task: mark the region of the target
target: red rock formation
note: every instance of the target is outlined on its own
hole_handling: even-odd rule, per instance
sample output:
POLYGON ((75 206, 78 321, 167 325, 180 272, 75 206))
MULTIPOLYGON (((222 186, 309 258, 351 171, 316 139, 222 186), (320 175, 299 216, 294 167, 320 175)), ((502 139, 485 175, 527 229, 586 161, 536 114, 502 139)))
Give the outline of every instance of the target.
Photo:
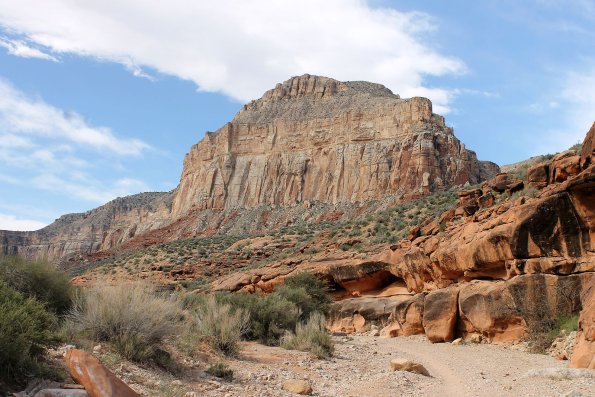
POLYGON ((459 291, 458 287, 450 287, 430 292, 425 298, 423 312, 423 329, 429 340, 433 342, 448 342, 454 339, 456 332, 456 325, 458 317, 458 303, 459 291))
POLYGON ((583 310, 579 319, 578 332, 576 341, 571 360, 570 367, 581 368, 588 368, 595 369, 595 280, 593 280, 587 290, 583 292, 583 302, 585 302, 583 310))
MULTIPOLYGON (((312 271, 327 279, 339 289, 356 285, 360 297, 337 302, 330 318, 330 325, 345 329, 364 330, 373 322, 386 324, 383 334, 395 336, 424 331, 432 341, 449 341, 455 336, 469 337, 476 335, 493 342, 507 342, 521 338, 544 321, 553 321, 563 315, 585 308, 581 316, 580 334, 573 366, 591 366, 593 361, 593 286, 595 282, 595 166, 589 154, 579 163, 588 165, 585 169, 577 168, 576 156, 567 154, 554 158, 547 178, 534 178, 535 181, 550 183, 535 197, 521 197, 490 206, 487 200, 480 198, 501 193, 507 196, 524 183, 502 173, 476 189, 461 194, 458 207, 445 212, 438 220, 425 222, 410 233, 410 240, 387 248, 381 253, 367 257, 345 256, 326 263, 321 256, 282 271, 271 268, 253 269, 251 276, 267 273, 268 284, 280 283, 285 275, 302 270, 312 271), (403 289, 397 294, 387 294, 388 286, 398 283, 406 284, 408 296, 403 289)), ((217 288, 234 290, 250 284, 249 278, 240 279, 234 275, 235 285, 230 279, 215 284, 217 288)), ((593 128, 586 139, 585 147, 593 133, 593 128)))
POLYGON ((594 123, 588 133, 582 145, 581 150, 581 167, 585 168, 594 162, 593 160, 595 157, 595 123, 594 123))
POLYGON ((549 183, 549 164, 537 164, 532 166, 528 170, 528 182, 530 186, 537 189, 541 189, 546 187, 549 183))

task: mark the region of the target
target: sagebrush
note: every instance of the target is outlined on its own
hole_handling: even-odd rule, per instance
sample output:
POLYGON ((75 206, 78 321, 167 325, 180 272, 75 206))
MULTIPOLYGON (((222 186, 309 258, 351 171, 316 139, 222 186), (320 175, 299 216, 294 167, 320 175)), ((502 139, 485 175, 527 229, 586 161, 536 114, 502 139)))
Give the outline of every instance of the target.
POLYGON ((28 374, 36 374, 41 368, 38 362, 43 356, 47 348, 56 346, 59 341, 57 334, 58 320, 55 314, 48 310, 46 306, 32 297, 27 297, 9 286, 0 279, 0 380, 10 385, 22 382, 28 374))
POLYGON ((197 310, 196 317, 196 327, 199 335, 206 339, 213 348, 227 355, 236 355, 238 352, 238 344, 244 334, 248 331, 249 319, 249 314, 245 311, 241 309, 235 309, 229 304, 217 301, 212 295, 206 299, 204 304, 197 310))
POLYGON ((46 261, 42 260, 29 261, 17 256, 0 257, 0 280, 3 280, 11 287, 27 296, 30 296, 45 304, 47 308, 58 314, 62 314, 69 310, 75 290, 74 286, 70 283, 70 277, 65 273, 58 270, 46 261))
POLYGON ((332 356, 334 349, 334 345, 330 336, 325 326, 325 318, 320 312, 314 312, 307 321, 298 323, 296 327, 295 333, 288 331, 281 340, 281 346, 287 349, 305 351, 311 352, 319 358, 326 358, 332 356))
POLYGON ((135 283, 127 285, 97 285, 78 295, 74 301, 72 310, 68 313, 66 324, 67 332, 72 335, 83 334, 93 340, 109 342, 125 358, 141 362, 151 359, 159 352, 163 340, 178 333, 181 326, 181 313, 179 301, 173 298, 160 296, 156 294, 151 286, 139 283, 135 283))

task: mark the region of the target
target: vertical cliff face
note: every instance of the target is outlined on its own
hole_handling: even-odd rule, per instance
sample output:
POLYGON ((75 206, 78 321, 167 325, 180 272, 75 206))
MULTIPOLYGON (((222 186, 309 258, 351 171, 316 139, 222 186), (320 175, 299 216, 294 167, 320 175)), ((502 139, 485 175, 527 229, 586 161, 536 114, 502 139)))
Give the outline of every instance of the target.
POLYGON ((173 205, 173 217, 182 216, 191 209, 253 208, 262 205, 289 206, 308 201, 318 201, 334 203, 357 202, 394 195, 407 199, 421 196, 467 182, 476 183, 493 175, 499 169, 495 164, 479 162, 474 152, 467 150, 453 134, 452 129, 445 126, 443 117, 432 113, 432 103, 426 98, 402 99, 381 85, 364 82, 340 82, 329 78, 305 75, 290 79, 264 94, 262 98, 245 105, 232 121, 214 133, 210 133, 187 154, 181 179, 173 205))

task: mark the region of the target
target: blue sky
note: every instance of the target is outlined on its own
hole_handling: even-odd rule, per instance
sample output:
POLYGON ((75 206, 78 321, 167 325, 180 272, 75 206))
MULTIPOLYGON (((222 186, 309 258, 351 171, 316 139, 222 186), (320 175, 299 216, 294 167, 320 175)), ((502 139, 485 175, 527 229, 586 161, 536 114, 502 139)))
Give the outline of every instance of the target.
POLYGON ((482 159, 508 164, 534 155, 562 150, 581 140, 595 118, 595 0, 544 0, 423 1, 357 0, 296 1, 234 0, 217 1, 171 0, 166 4, 155 0, 76 2, 65 0, 0 0, 0 229, 33 230, 49 223, 63 213, 87 211, 115 197, 145 191, 168 191, 177 185, 185 152, 207 132, 215 130, 231 119, 242 104, 291 76, 305 73, 325 75, 342 80, 366 80, 381 83, 403 96, 428 96, 434 103, 435 111, 444 115, 458 137, 482 159))

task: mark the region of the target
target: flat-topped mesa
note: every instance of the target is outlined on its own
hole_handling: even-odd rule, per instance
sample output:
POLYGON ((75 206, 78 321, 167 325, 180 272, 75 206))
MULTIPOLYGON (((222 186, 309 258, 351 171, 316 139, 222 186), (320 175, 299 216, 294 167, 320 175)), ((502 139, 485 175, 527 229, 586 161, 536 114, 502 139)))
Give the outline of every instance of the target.
POLYGON ((425 98, 402 99, 382 85, 364 82, 341 82, 325 77, 305 75, 290 79, 264 94, 262 98, 245 105, 231 121, 214 133, 210 133, 186 155, 181 180, 173 205, 173 218, 185 215, 190 209, 254 208, 260 206, 290 206, 307 201, 319 201, 331 203, 358 202, 393 195, 406 199, 423 196, 452 186, 478 182, 492 176, 499 168, 494 164, 479 162, 474 152, 467 150, 445 125, 443 117, 432 113, 432 102, 425 98))

